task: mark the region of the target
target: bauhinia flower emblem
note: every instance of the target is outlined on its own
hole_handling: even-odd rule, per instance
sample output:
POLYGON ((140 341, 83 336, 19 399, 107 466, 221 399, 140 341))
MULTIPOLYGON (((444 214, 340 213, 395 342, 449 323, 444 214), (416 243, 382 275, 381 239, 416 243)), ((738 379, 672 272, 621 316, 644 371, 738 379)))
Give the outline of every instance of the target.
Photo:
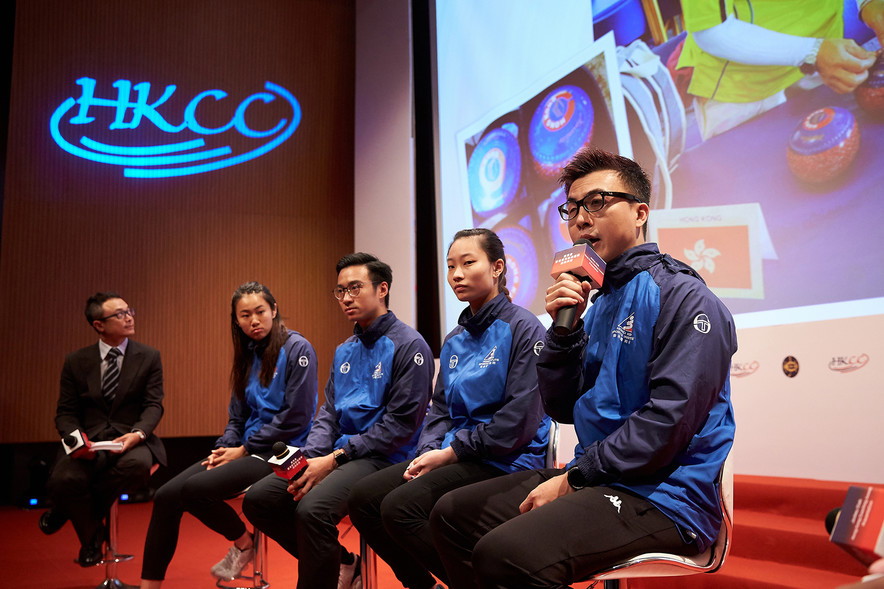
POLYGON ((712 274, 715 270, 715 258, 721 255, 717 249, 706 247, 704 239, 700 239, 695 244, 693 249, 684 249, 684 253, 692 268, 698 272, 705 269, 712 274))

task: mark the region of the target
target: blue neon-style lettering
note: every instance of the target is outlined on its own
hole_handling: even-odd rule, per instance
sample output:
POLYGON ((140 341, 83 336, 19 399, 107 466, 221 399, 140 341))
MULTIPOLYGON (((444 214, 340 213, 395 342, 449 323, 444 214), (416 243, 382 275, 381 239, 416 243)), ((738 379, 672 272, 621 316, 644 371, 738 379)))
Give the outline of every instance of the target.
POLYGON ((283 143, 291 136, 299 125, 302 116, 300 105, 294 96, 287 90, 269 81, 264 84, 266 89, 275 92, 287 100, 292 108, 293 112, 291 121, 282 133, 266 144, 252 151, 224 160, 183 168, 155 169, 124 168, 124 177, 143 178, 157 178, 189 175, 202 173, 232 166, 261 156, 283 143))
POLYGON ((148 104, 147 102, 151 86, 149 82, 143 82, 133 86, 139 95, 136 103, 127 103, 132 110, 132 119, 129 123, 125 123, 118 119, 114 121, 110 128, 113 129, 119 128, 134 129, 140 125, 142 116, 147 118, 159 129, 168 133, 177 133, 185 128, 185 124, 174 126, 170 124, 158 113, 156 109, 170 98, 177 88, 174 84, 166 87, 163 94, 157 101, 152 104, 148 104), (117 128, 117 124, 122 125, 117 128))
POLYGON ((217 101, 226 97, 227 93, 221 90, 209 90, 201 93, 194 97, 187 105, 184 112, 184 123, 188 128, 196 133, 205 134, 215 134, 225 132, 234 126, 234 119, 224 126, 213 129, 207 128, 198 123, 195 116, 195 112, 201 100, 206 97, 211 96, 217 101))
POLYGON ((233 120, 236 128, 242 135, 250 137, 264 137, 276 134, 285 124, 285 119, 281 120, 275 127, 267 131, 263 132, 253 130, 248 127, 245 122, 245 112, 249 105, 256 100, 262 100, 265 104, 274 100, 276 97, 268 93, 259 93, 248 97, 237 107, 233 120))
POLYGON ((75 156, 102 163, 126 166, 153 165, 170 165, 178 163, 186 163, 230 154, 232 150, 229 146, 197 153, 174 156, 163 155, 157 156, 152 154, 142 155, 137 152, 128 156, 97 153, 78 147, 65 140, 58 130, 58 125, 62 117, 75 103, 74 98, 69 98, 53 113, 50 123, 50 132, 55 141, 61 148, 75 156))
POLYGON ((265 92, 259 92, 245 98, 237 107, 231 120, 225 125, 215 128, 204 127, 197 119, 197 110, 202 100, 211 97, 217 102, 229 96, 225 91, 216 89, 199 93, 185 106, 182 124, 171 125, 157 109, 169 100, 178 86, 168 85, 159 99, 149 104, 150 82, 142 82, 133 86, 130 80, 117 80, 112 85, 117 91, 117 99, 95 98, 96 79, 83 77, 75 81, 82 89, 80 99, 68 98, 54 111, 50 119, 50 134, 60 148, 75 156, 100 163, 124 166, 124 177, 157 178, 190 175, 232 166, 258 157, 270 151, 288 139, 300 124, 301 110, 297 99, 286 89, 269 81, 265 83, 265 92), (107 128, 112 131, 137 129, 145 118, 158 129, 167 133, 178 133, 186 129, 200 135, 216 135, 234 129, 243 136, 254 139, 273 137, 269 142, 247 152, 230 157, 233 149, 228 145, 207 149, 205 140, 201 138, 160 145, 138 146, 114 145, 96 141, 86 136, 81 136, 77 145, 66 139, 59 129, 64 118, 77 104, 80 108, 67 122, 72 125, 84 125, 96 121, 95 117, 90 115, 90 109, 96 107, 114 108, 114 118, 107 128), (263 131, 250 128, 245 121, 246 110, 255 102, 270 103, 278 97, 282 97, 292 109, 292 119, 282 118, 273 128, 263 131), (182 165, 212 159, 216 161, 187 166, 182 165), (135 102, 130 99, 133 88, 137 93, 135 102))
POLYGON ((121 146, 109 145, 98 142, 86 137, 81 137, 80 143, 89 149, 96 151, 118 155, 136 155, 140 156, 149 155, 158 155, 186 151, 199 148, 205 146, 205 140, 201 139, 197 139, 178 143, 155 146, 121 146))

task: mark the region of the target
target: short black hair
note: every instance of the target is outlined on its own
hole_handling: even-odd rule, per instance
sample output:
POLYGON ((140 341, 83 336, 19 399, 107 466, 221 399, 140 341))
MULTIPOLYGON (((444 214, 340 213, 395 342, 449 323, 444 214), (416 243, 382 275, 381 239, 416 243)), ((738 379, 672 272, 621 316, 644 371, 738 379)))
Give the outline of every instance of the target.
POLYGON ((616 172, 621 180, 631 192, 645 204, 650 204, 650 183, 647 175, 640 165, 633 160, 620 155, 595 148, 581 148, 562 169, 559 180, 568 196, 571 185, 580 178, 597 171, 610 170, 616 172))
MULTIPOLYGON (((650 182, 646 173, 638 163, 631 159, 596 148, 584 147, 578 151, 564 167, 561 172, 559 180, 563 186, 567 199, 572 184, 579 179, 594 172, 608 170, 616 172, 620 180, 626 185, 627 189, 643 203, 650 205, 650 182)), ((647 220, 642 228, 642 235, 646 239, 648 226, 647 220)))
POLYGON ((102 318, 103 310, 103 305, 106 301, 117 298, 122 299, 121 295, 113 291, 107 291, 105 292, 98 292, 89 297, 87 300, 85 308, 85 315, 89 324, 92 325, 93 322, 102 318))
POLYGON ((388 286, 388 292, 385 298, 385 306, 389 309, 389 288, 392 284, 392 270, 389 265, 381 261, 375 256, 371 254, 363 252, 355 252, 344 256, 336 263, 336 273, 339 274, 343 269, 351 266, 364 265, 367 269, 371 281, 377 283, 386 282, 388 286))

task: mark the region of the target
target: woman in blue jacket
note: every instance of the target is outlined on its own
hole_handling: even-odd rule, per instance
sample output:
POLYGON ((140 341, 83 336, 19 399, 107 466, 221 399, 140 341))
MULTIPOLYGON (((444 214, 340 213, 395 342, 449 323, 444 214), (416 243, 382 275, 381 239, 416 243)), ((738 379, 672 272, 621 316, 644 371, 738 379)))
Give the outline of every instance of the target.
POLYGON ((234 359, 231 377, 232 392, 228 410, 229 418, 225 431, 206 458, 194 464, 163 485, 157 492, 145 543, 141 589, 159 588, 177 545, 180 520, 186 510, 213 530, 234 543, 225 558, 211 569, 213 576, 230 580, 237 577, 252 558, 254 551, 252 536, 235 510, 224 501, 273 472, 267 461, 276 440, 297 446, 303 445, 310 429, 318 398, 317 363, 314 348, 303 336, 286 328, 279 314, 276 301, 267 287, 255 282, 248 282, 237 288, 231 302, 231 327, 234 350, 234 359))
POLYGON ((459 317, 458 325, 446 336, 440 356, 440 368, 432 400, 414 460, 402 462, 365 477, 352 490, 349 501, 350 519, 376 552, 389 564, 400 581, 409 589, 427 589, 436 585, 432 573, 445 581, 445 571, 432 543, 428 527, 429 514, 438 499, 452 489, 520 470, 539 468, 544 465, 550 422, 543 412, 537 384, 536 361, 544 339, 544 328, 534 315, 510 301, 506 284, 506 265, 503 246, 497 235, 488 229, 469 229, 457 232, 447 254, 448 282, 458 299, 469 304, 459 317))

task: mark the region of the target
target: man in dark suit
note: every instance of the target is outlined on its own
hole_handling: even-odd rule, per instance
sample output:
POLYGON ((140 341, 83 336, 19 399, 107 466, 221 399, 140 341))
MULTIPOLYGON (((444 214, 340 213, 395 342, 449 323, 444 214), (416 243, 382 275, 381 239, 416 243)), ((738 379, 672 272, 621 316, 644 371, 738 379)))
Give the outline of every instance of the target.
POLYGON ((62 372, 55 425, 62 439, 78 431, 86 436, 90 442, 113 441, 122 444, 122 450, 82 452, 60 455, 49 477, 46 489, 54 507, 40 517, 40 528, 47 534, 54 533, 70 518, 81 543, 78 561, 84 567, 98 564, 103 557, 102 546, 106 535, 104 521, 114 500, 123 492, 135 490, 146 484, 154 462, 165 464, 166 457, 163 442, 152 433, 163 415, 163 378, 160 354, 157 350, 129 339, 134 333, 134 311, 116 292, 97 293, 88 299, 85 312, 88 321, 98 334, 100 342, 67 355, 62 372))

